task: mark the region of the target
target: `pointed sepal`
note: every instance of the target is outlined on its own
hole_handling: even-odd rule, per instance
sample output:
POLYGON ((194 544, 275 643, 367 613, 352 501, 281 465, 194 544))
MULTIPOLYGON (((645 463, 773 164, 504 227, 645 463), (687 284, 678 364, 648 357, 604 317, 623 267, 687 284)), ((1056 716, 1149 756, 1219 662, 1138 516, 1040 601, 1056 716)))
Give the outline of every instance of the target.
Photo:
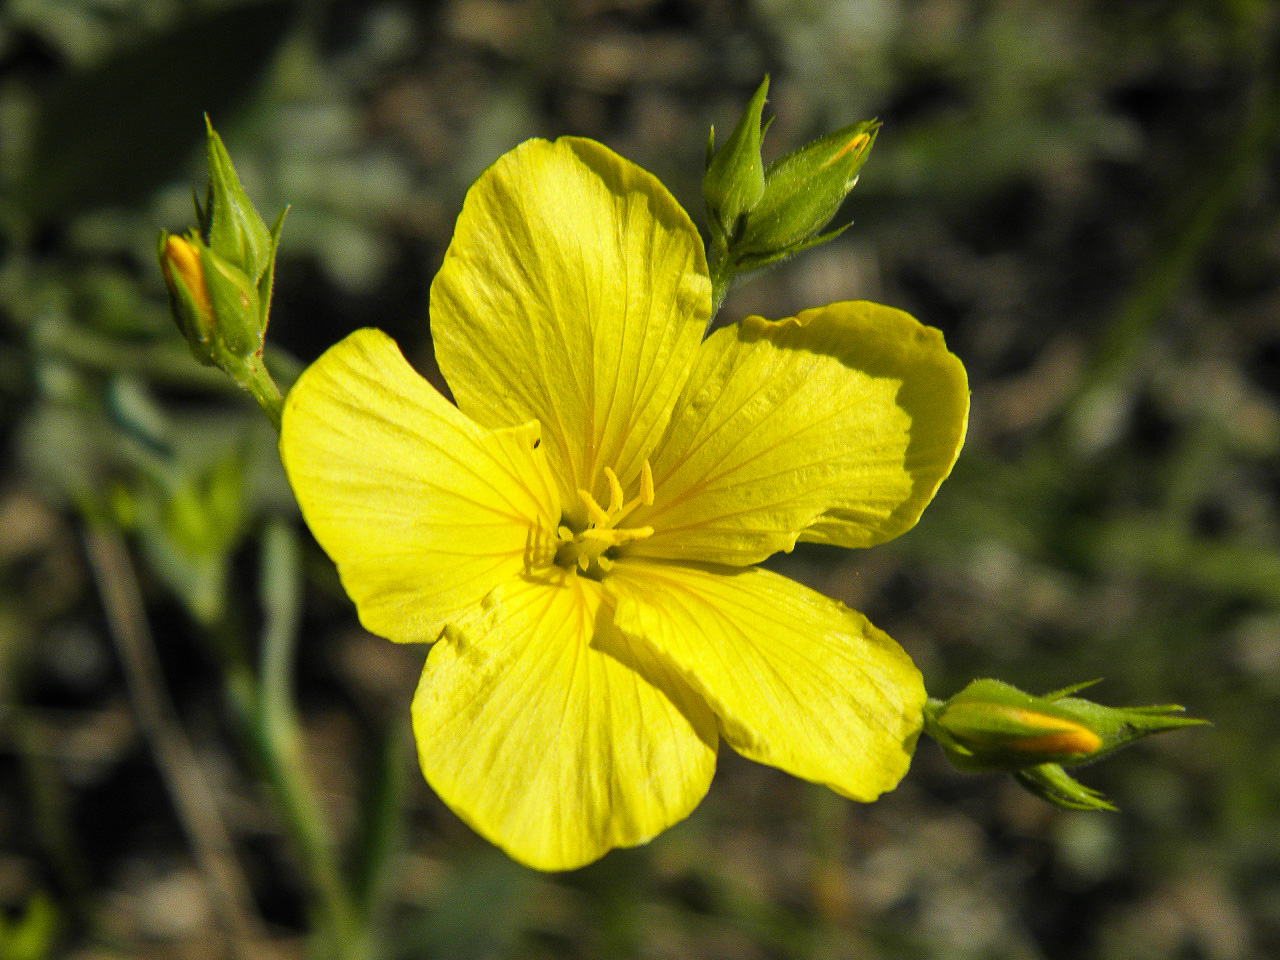
POLYGON ((710 224, 731 239, 738 230, 741 218, 755 207, 766 189, 761 147, 763 138, 762 115, 770 82, 767 76, 757 89, 736 127, 719 151, 714 151, 714 128, 708 143, 708 161, 703 183, 704 198, 710 224))

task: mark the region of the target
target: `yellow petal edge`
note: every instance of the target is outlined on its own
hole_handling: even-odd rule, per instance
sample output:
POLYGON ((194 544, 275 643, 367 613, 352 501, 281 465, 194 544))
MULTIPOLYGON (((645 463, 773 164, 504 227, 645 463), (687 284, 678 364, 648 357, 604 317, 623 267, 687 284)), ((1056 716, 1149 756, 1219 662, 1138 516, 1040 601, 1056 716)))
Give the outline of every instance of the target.
POLYGON ((904 650, 859 614, 833 600, 774 573, 759 569, 720 570, 637 561, 620 564, 607 585, 617 598, 616 626, 666 659, 709 704, 718 717, 722 735, 741 755, 828 787, 849 798, 868 802, 896 785, 907 770, 921 726, 926 695, 921 676, 904 650))
POLYGON ((412 710, 421 766, 431 787, 468 825, 520 862, 541 870, 567 870, 596 860, 611 848, 642 844, 687 815, 707 792, 714 770, 717 739, 714 716, 678 679, 644 649, 615 636, 607 653, 599 649, 603 617, 599 584, 569 574, 545 583, 514 582, 500 589, 486 602, 489 616, 462 632, 450 628, 431 651, 412 710))
POLYGON ((631 556, 746 565, 793 546, 797 538, 855 548, 875 545, 910 529, 953 466, 966 432, 969 395, 963 364, 947 350, 942 335, 900 311, 867 302, 834 303, 775 323, 756 316, 716 332, 705 342, 653 460, 654 504, 633 514, 630 523, 654 527, 654 535, 628 549, 631 556))
POLYGON ((466 418, 408 364, 393 341, 379 330, 358 330, 322 355, 295 384, 285 401, 280 446, 283 463, 308 526, 337 566, 344 587, 355 602, 362 624, 372 632, 399 642, 433 642, 448 621, 523 570, 529 545, 560 522, 560 502, 540 449, 537 423, 504 431, 483 430, 466 418))
POLYGON ((594 141, 566 137, 555 141, 533 140, 521 144, 486 170, 468 192, 453 238, 431 290, 431 321, 438 362, 461 409, 486 427, 512 427, 535 419, 542 424, 548 459, 567 504, 584 488, 603 503, 609 494, 603 468, 611 468, 625 485, 639 476, 642 462, 657 441, 687 375, 710 315, 710 288, 702 242, 689 217, 658 179, 594 141))

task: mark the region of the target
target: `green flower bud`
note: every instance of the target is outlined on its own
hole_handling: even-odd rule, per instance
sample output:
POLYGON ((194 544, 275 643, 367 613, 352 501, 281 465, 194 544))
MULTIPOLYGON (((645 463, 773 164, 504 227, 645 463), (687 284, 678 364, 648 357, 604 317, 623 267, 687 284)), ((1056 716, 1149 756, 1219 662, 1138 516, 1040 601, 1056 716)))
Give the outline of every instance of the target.
POLYGON ((854 186, 880 126, 875 120, 857 123, 820 138, 784 156, 766 170, 762 169, 761 143, 770 123, 761 121, 769 82, 767 76, 756 92, 738 124, 720 152, 714 150, 714 129, 709 139, 703 188, 708 217, 707 261, 712 284, 713 314, 718 311, 729 289, 739 276, 773 264, 835 238, 845 227, 821 234, 854 186))
POLYGON ((1184 709, 1176 704, 1114 709, 1070 695, 1090 684, 1081 684, 1037 698, 997 679, 975 680, 947 701, 930 699, 925 708, 925 727, 956 768, 969 772, 1011 772, 1032 792, 1061 806, 1092 809, 1111 809, 1101 796, 1070 779, 1062 767, 1095 761, 1150 734, 1205 723, 1198 719, 1176 716, 1184 709))
POLYGON ((159 245, 160 264, 170 295, 171 307, 178 325, 197 360, 204 364, 231 370, 262 350, 265 324, 258 288, 243 272, 217 255, 193 232, 187 237, 162 234, 159 245))
POLYGON ((225 260, 208 247, 203 247, 201 251, 206 283, 214 314, 218 321, 218 333, 227 351, 233 357, 242 359, 261 352, 265 331, 265 319, 261 314, 259 294, 255 283, 233 264, 225 260))
POLYGON ((206 244, 225 261, 233 265, 256 282, 275 259, 276 232, 269 230, 247 195, 222 141, 206 115, 208 180, 205 206, 196 203, 196 212, 201 234, 206 244))
POLYGON ((735 252, 743 269, 755 269, 791 256, 807 248, 829 241, 843 231, 842 227, 823 235, 818 234, 830 221, 855 185, 875 139, 879 124, 874 120, 850 125, 801 147, 772 164, 766 174, 764 191, 748 216, 735 252))
POLYGON ((764 192, 765 184, 761 145, 767 124, 762 128, 762 114, 770 81, 767 76, 756 91, 736 128, 719 151, 714 153, 714 127, 708 142, 708 163, 703 183, 703 189, 709 224, 726 238, 732 238, 738 230, 740 218, 754 208, 764 192))
POLYGON ((193 234, 190 239, 162 233, 159 244, 159 258, 162 271, 170 296, 171 308, 177 323, 197 360, 206 365, 217 365, 217 355, 213 347, 216 325, 211 299, 204 271, 201 240, 193 234))
POLYGON ((275 259, 284 218, 284 212, 269 231, 251 204, 222 142, 206 118, 210 178, 205 204, 195 203, 199 230, 182 237, 162 233, 159 244, 159 257, 175 318, 194 355, 202 363, 222 368, 244 387, 265 376, 260 360, 268 318, 275 259))

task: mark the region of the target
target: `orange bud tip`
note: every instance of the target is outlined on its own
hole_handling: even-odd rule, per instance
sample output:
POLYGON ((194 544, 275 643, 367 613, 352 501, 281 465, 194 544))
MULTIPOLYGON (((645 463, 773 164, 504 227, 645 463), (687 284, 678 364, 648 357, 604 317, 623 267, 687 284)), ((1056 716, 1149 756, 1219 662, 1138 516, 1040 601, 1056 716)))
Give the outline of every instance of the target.
POLYGON ((846 145, 834 154, 823 166, 826 167, 838 162, 851 154, 860 154, 870 142, 871 138, 869 134, 865 133, 861 133, 849 141, 846 145))
POLYGON ((1091 754, 1103 746, 1103 739, 1088 727, 1071 720, 1021 708, 1006 708, 1006 715, 1027 727, 1039 728, 1047 732, 1013 739, 1006 745, 1011 749, 1021 752, 1091 754))
POLYGON ((211 301, 205 280, 199 249, 191 242, 177 235, 171 235, 166 238, 161 264, 168 284, 172 287, 180 279, 203 314, 208 315, 212 312, 211 301))
POLYGON ((1071 731, 1065 731, 1041 736, 1021 738, 1012 741, 1007 745, 1012 750, 1034 754, 1076 754, 1085 755, 1093 753, 1102 747, 1103 743, 1101 738, 1087 728, 1081 727, 1071 731))

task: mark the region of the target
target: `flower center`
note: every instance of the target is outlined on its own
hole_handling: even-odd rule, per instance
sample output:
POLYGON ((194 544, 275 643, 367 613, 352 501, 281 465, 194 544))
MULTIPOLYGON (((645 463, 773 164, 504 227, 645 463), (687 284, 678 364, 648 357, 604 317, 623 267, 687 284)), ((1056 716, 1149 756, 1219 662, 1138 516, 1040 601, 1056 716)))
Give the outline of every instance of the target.
POLYGON ((624 500, 624 491, 613 468, 605 467, 603 471, 609 486, 609 506, 603 509, 588 490, 577 490, 588 518, 585 528, 575 530, 565 523, 558 527, 554 563, 567 570, 576 569, 598 580, 612 567, 617 548, 631 542, 647 538, 654 533, 652 526, 622 528, 621 523, 636 507, 652 505, 654 498, 653 479, 650 464, 646 459, 642 465, 639 493, 629 501, 624 500))

